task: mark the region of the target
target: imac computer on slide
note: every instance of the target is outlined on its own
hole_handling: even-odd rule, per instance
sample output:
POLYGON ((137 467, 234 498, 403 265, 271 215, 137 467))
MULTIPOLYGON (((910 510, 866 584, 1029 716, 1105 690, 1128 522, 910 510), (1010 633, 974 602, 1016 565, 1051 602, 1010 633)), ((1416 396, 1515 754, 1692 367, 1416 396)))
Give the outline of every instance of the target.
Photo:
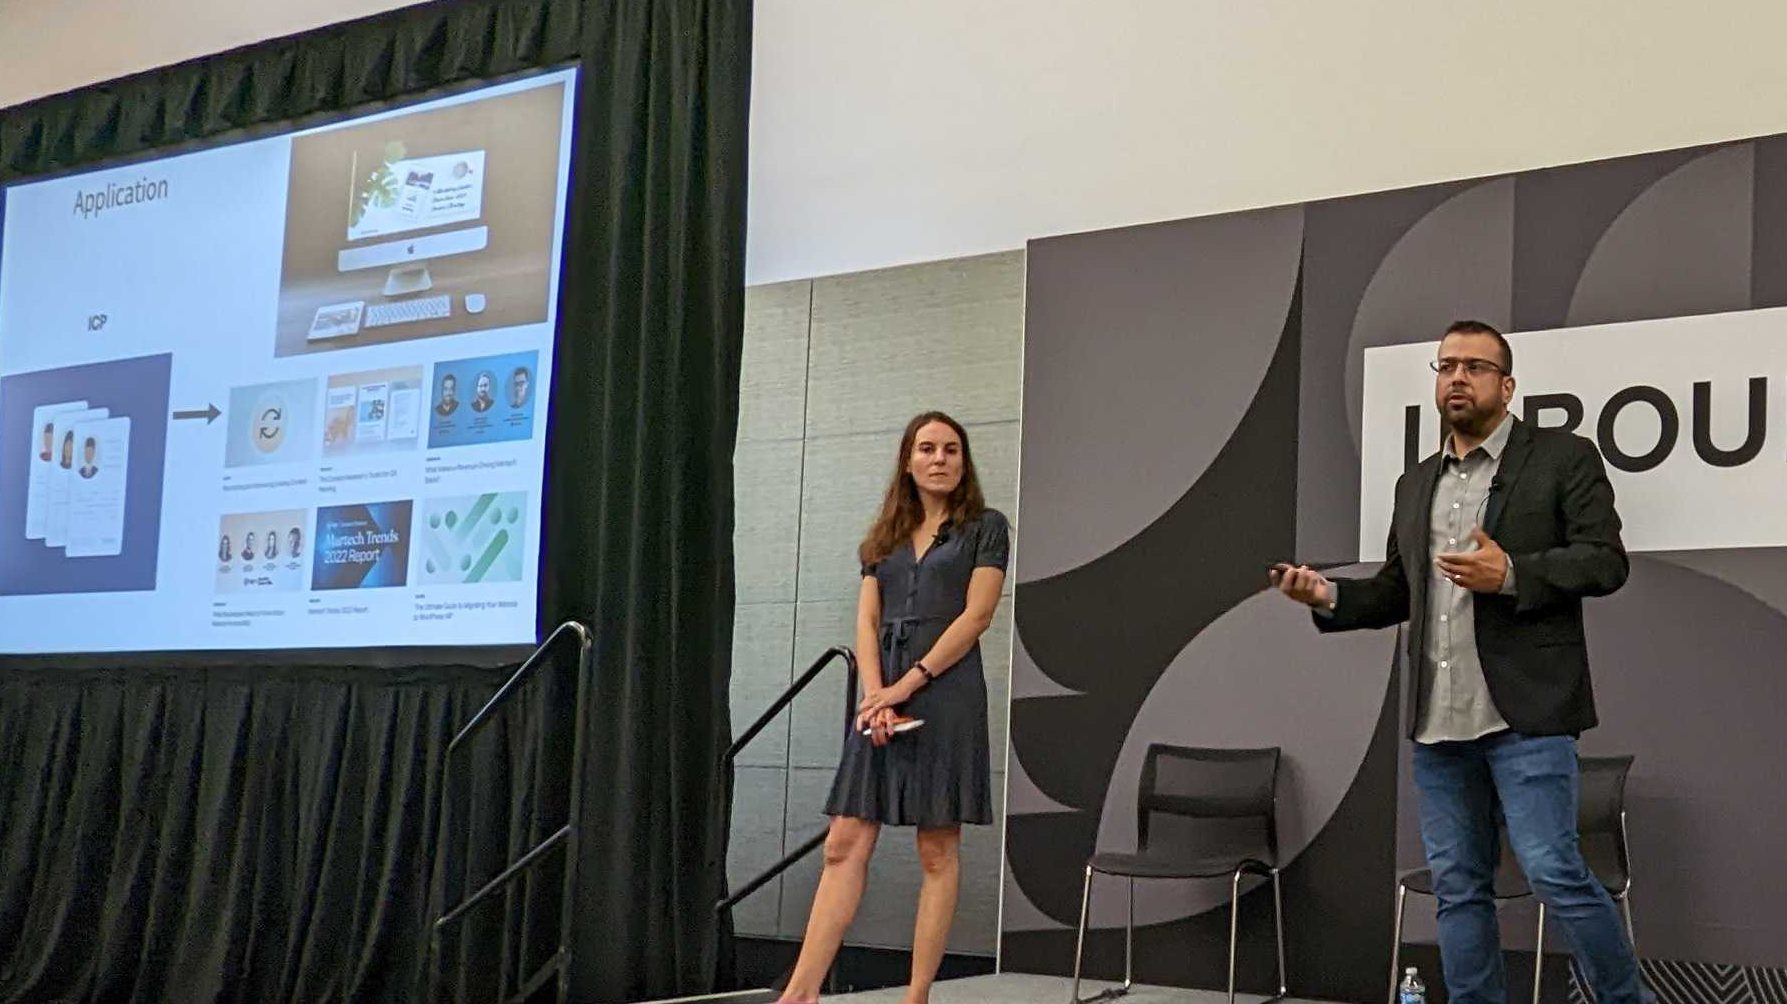
MULTIPOLYGON (((402 156, 400 144, 394 144, 386 160, 368 169, 356 153, 351 163, 346 245, 337 253, 337 271, 344 273, 383 268, 388 270, 381 291, 384 300, 337 303, 318 307, 309 336, 312 341, 354 334, 362 329, 447 317, 453 312, 451 295, 421 296, 435 287, 427 264, 429 260, 482 251, 489 245, 489 227, 480 223, 484 190, 485 150, 474 150, 412 158, 402 156)), ((467 297, 468 310, 480 306, 481 297, 467 297)))

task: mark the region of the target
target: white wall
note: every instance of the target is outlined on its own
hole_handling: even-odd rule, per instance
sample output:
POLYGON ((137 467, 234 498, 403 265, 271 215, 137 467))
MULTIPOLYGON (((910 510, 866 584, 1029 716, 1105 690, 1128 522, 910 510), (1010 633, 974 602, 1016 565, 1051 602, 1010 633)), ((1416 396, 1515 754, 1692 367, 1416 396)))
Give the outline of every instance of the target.
POLYGON ((1017 246, 1030 237, 1353 193, 1787 130, 1787 5, 1774 0, 1682 3, 1678 0, 1481 0, 905 0, 895 3, 759 0, 753 127, 750 266, 754 282, 1017 246))
POLYGON ((111 0, 0 0, 0 107, 212 53, 418 2, 414 0, 111 0))
MULTIPOLYGON (((1465 177, 1787 130, 1787 5, 1773 0, 1478 0, 759 0, 751 166, 750 282, 757 283, 1019 247, 1031 237, 1465 177)), ((402 0, 157 0, 0 0, 0 105, 397 4, 402 0)))

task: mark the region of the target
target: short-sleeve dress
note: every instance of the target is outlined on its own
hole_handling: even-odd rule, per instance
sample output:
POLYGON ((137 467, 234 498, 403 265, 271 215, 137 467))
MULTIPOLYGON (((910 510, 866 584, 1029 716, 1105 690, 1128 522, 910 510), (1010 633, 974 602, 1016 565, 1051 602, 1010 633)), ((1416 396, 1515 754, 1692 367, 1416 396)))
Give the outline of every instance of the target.
MULTIPOLYGON (((853 732, 845 738, 841 760, 825 808, 826 815, 856 817, 889 825, 934 827, 965 823, 984 824, 992 822, 986 685, 978 640, 963 658, 917 692, 900 711, 926 723, 878 748, 869 738, 853 732)), ((909 542, 862 573, 876 579, 881 601, 879 648, 884 686, 899 681, 965 609, 969 581, 976 567, 1006 568, 1010 547, 1010 526, 1003 514, 990 509, 958 526, 945 525, 944 534, 919 558, 909 542)))

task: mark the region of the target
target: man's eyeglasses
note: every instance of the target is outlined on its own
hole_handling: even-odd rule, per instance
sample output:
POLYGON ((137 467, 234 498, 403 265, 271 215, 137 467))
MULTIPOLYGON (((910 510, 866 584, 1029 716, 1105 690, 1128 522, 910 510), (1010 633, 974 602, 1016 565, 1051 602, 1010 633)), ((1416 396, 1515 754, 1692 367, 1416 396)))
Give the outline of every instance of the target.
POLYGON ((1483 359, 1462 359, 1446 357, 1429 362, 1430 369, 1441 375, 1451 375, 1461 368, 1473 378, 1493 373, 1506 374, 1505 370, 1496 363, 1483 359))

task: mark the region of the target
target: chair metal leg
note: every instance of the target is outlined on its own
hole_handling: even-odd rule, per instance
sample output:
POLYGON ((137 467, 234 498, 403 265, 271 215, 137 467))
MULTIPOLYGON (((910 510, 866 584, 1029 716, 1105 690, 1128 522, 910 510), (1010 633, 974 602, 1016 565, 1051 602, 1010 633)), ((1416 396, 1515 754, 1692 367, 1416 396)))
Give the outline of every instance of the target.
POLYGON ((1134 918, 1134 878, 1130 878, 1129 916, 1126 931, 1125 979, 1121 987, 1110 987, 1088 998, 1080 998, 1084 944, 1089 925, 1089 912, 1090 892, 1094 870, 1088 863, 1085 876, 1079 922, 1076 938, 1072 987, 1070 993, 1069 1004, 1092 1004, 1099 1001, 1112 1000, 1126 995, 1131 987, 1131 964, 1134 918))
POLYGON ((1629 894, 1621 894, 1620 903, 1625 919, 1629 938, 1635 959, 1638 955, 1638 950, 1632 916, 1629 894))
POLYGON ((1081 978, 1081 969, 1085 936, 1087 930, 1090 889, 1093 873, 1092 867, 1088 863, 1085 872, 1081 909, 1076 940, 1073 981, 1070 996, 1070 1004, 1078 1004, 1081 978))
POLYGON ((1132 875, 1129 879, 1128 914, 1126 927, 1125 960, 1123 989, 1126 993, 1132 987, 1133 940, 1134 922, 1135 880, 1132 875))
POLYGON ((1273 886, 1278 972, 1278 998, 1288 997, 1288 985, 1286 976, 1283 919, 1282 899, 1279 869, 1274 868, 1271 873, 1273 886))
POLYGON ((1242 873, 1238 868, 1232 876, 1231 889, 1231 914, 1230 921, 1227 988, 1229 1004, 1234 1004, 1235 996, 1235 980, 1238 933, 1238 911, 1239 885, 1242 873))
POLYGON ((1536 937, 1532 1000, 1533 1004, 1539 1004, 1542 974, 1546 911, 1545 903, 1540 902, 1538 908, 1538 916, 1536 937))
POLYGON ((1398 881, 1395 915, 1393 930, 1393 946, 1390 970, 1388 1004, 1398 1004, 1400 972, 1400 950, 1407 892, 1407 888, 1398 881))

